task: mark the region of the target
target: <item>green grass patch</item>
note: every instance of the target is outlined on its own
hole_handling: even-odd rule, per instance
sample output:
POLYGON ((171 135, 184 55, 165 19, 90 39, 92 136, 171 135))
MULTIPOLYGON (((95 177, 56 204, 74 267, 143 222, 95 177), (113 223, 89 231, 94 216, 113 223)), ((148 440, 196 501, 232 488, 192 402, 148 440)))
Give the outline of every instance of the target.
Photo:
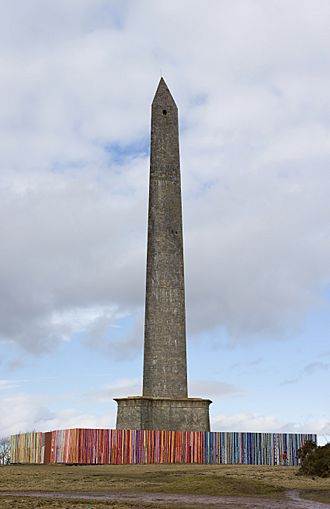
POLYGON ((306 499, 320 502, 330 504, 330 488, 327 490, 305 490, 302 494, 303 498, 307 498, 306 499))

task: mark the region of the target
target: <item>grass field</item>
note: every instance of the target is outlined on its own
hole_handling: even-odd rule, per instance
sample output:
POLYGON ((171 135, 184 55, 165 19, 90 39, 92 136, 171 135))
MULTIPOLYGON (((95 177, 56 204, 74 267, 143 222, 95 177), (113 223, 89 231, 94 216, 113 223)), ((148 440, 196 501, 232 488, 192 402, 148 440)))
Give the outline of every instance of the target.
MULTIPOLYGON (((13 466, 0 467, 0 491, 91 492, 129 492, 182 493, 186 494, 272 498, 284 498, 287 489, 297 489, 307 498, 330 503, 330 480, 297 476, 297 468, 289 467, 280 467, 233 465, 208 466, 204 465, 159 465, 99 466, 13 466)), ((150 505, 102 502, 87 502, 56 500, 47 501, 41 500, 1 498, 0 507, 6 509, 54 508, 86 509, 109 508, 124 509, 128 507, 154 507, 150 505)))

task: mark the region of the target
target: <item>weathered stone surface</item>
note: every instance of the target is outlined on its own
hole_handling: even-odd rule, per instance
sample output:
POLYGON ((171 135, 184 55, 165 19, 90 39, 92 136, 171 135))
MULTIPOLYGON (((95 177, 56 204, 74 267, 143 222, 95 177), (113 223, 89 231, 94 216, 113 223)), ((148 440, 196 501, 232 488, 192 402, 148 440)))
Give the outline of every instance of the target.
POLYGON ((176 399, 166 398, 130 397, 132 398, 116 398, 118 405, 117 422, 116 429, 129 429, 134 430, 138 429, 151 430, 201 431, 210 431, 209 412, 209 408, 210 400, 195 398, 178 398, 176 399))
POLYGON ((161 78, 152 105, 148 229, 144 352, 143 397, 118 398, 117 429, 151 429, 197 431, 210 431, 209 406, 211 401, 207 399, 188 398, 187 383, 185 305, 183 240, 178 120, 178 109, 165 82, 161 78))
POLYGON ((161 79, 152 104, 151 131, 150 178, 149 189, 148 244, 146 290, 143 396, 160 397, 187 397, 186 343, 183 245, 179 148, 178 119, 177 107, 163 79, 161 79))

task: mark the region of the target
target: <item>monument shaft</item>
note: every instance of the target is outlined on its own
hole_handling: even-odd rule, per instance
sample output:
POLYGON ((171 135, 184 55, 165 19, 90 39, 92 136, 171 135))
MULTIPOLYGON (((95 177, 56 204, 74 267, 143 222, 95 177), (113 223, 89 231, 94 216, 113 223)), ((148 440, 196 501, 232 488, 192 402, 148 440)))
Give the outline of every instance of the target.
POLYGON ((144 358, 143 396, 176 398, 187 398, 186 340, 184 272, 181 191, 178 120, 178 109, 163 79, 159 83, 152 105, 149 198, 146 292, 145 323, 144 358))
POLYGON ((144 355, 143 395, 116 399, 118 405, 116 429, 149 430, 210 431, 209 412, 210 399, 188 398, 187 389, 184 269, 180 170, 179 152, 178 109, 163 79, 161 78, 152 105, 149 197, 145 322, 144 355))

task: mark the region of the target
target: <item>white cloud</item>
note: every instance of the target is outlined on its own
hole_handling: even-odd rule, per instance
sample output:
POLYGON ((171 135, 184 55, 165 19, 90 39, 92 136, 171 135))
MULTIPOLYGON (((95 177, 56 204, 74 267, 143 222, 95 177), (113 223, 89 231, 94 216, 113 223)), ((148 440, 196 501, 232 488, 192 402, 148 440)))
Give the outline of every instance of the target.
MULTIPOLYGON (((76 394, 68 392, 63 393, 59 392, 54 396, 37 394, 33 395, 23 391, 20 387, 24 381, 12 381, 4 380, 0 381, 0 425, 1 437, 21 432, 26 432, 34 430, 45 431, 78 427, 95 428, 114 428, 116 419, 114 397, 123 397, 134 394, 141 394, 141 383, 139 379, 131 378, 122 378, 84 394, 76 394), (109 407, 109 411, 105 411, 103 406, 109 407), (17 389, 15 393, 11 391, 17 389)), ((99 374, 95 376, 103 376, 99 374)))
POLYGON ((35 397, 24 393, 18 394, 11 395, 6 394, 0 397, 0 407, 2 410, 0 416, 0 427, 2 436, 6 436, 15 433, 31 431, 37 428, 41 422, 49 417, 50 412, 43 404, 41 398, 35 397))
POLYGON ((12 434, 31 431, 35 430, 40 431, 46 431, 78 427, 95 428, 113 428, 115 424, 115 416, 114 412, 98 414, 94 411, 85 411, 79 407, 79 403, 73 404, 68 408, 52 409, 47 397, 43 396, 35 396, 23 392, 10 395, 0 395, 0 407, 2 410, 0 416, 0 424, 1 436, 8 436, 12 434))
POLYGON ((318 434, 322 442, 324 442, 325 438, 330 435, 330 423, 328 419, 309 420, 298 422, 291 422, 287 423, 277 416, 242 412, 240 413, 214 416, 212 420, 212 429, 222 431, 236 431, 240 432, 244 431, 251 432, 271 432, 296 433, 305 433, 318 434))
POLYGON ((0 391, 3 390, 14 389, 16 388, 24 382, 24 380, 18 380, 20 381, 12 380, 7 380, 4 379, 0 380, 0 391))
POLYGON ((212 428, 221 431, 248 431, 253 432, 255 431, 266 432, 280 429, 281 423, 276 416, 259 415, 252 413, 245 413, 241 413, 217 416, 214 416, 212 420, 212 428))
POLYGON ((78 3, 61 0, 46 8, 43 0, 33 0, 28 7, 15 0, 1 6, 0 36, 3 77, 0 92, 5 99, 0 120, 0 223, 2 248, 0 254, 0 337, 38 353, 51 348, 83 327, 87 344, 94 333, 94 345, 104 350, 106 340, 113 345, 107 349, 109 355, 124 356, 138 347, 143 336, 140 322, 119 345, 114 336, 106 333, 120 316, 137 313, 143 307, 146 237, 149 108, 161 67, 178 103, 181 117, 181 142, 184 203, 188 329, 191 334, 222 326, 237 343, 247 338, 288 337, 299 330, 307 313, 327 304, 323 292, 330 279, 329 178, 330 145, 329 102, 329 2, 292 1, 290 10, 277 2, 245 1, 164 1, 114 2, 84 0, 78 3))
MULTIPOLYGON (((122 397, 140 393, 140 380, 128 378, 116 380, 113 384, 99 388, 73 400, 71 396, 58 394, 57 400, 64 399, 67 403, 61 408, 57 408, 56 400, 50 404, 48 396, 34 395, 22 392, 0 394, 0 408, 3 409, 0 415, 0 428, 2 436, 35 430, 44 431, 77 427, 106 428, 115 428, 115 407, 113 403, 109 413, 97 405, 109 405, 115 397, 122 397), (87 404, 93 404, 90 410, 82 407, 87 404)), ((211 416, 211 430, 216 431, 232 431, 302 433, 317 433, 320 444, 326 443, 330 436, 330 421, 326 417, 314 419, 309 418, 288 422, 277 416, 250 412, 240 412, 231 414, 224 414, 211 416)))
POLYGON ((114 428, 115 418, 115 414, 110 412, 108 414, 96 415, 93 413, 84 412, 78 409, 66 409, 54 412, 51 416, 40 419, 37 423, 36 429, 41 430, 50 430, 74 428, 103 428, 105 429, 114 428))

